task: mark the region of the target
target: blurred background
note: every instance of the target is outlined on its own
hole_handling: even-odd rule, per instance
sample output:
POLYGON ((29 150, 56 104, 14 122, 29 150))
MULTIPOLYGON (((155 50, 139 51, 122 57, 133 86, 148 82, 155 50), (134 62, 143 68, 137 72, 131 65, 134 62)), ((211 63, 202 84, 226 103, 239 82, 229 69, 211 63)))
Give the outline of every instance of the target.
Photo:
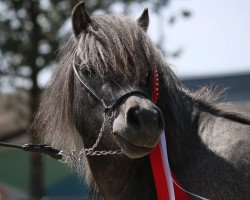
MULTIPOLYGON (((221 100, 234 102, 243 109, 250 109, 250 0, 223 0, 219 1, 213 0, 208 1, 194 0, 157 0, 153 1, 145 0, 86 0, 87 9, 91 15, 95 15, 107 13, 124 14, 129 15, 135 19, 139 16, 145 7, 149 7, 150 15, 150 23, 148 34, 165 55, 176 74, 190 90, 194 90, 205 85, 212 85, 227 89, 226 96, 221 100)), ((20 1, 8 0, 0 0, 0 141, 21 144, 38 141, 35 135, 27 134, 39 101, 39 95, 44 88, 53 71, 58 50, 72 34, 70 16, 74 5, 79 1, 73 0, 24 0, 20 1)), ((88 190, 83 181, 64 165, 45 156, 0 147, 0 200, 7 199, 88 199, 88 190)))

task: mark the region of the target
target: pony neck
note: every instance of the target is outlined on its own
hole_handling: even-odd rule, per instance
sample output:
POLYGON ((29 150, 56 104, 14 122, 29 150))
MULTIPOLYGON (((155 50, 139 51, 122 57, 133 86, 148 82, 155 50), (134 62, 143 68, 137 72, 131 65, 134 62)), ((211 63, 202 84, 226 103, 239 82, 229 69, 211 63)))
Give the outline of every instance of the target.
POLYGON ((189 159, 189 154, 192 154, 192 149, 190 149, 190 142, 195 145, 199 145, 199 139, 196 131, 193 131, 196 129, 196 125, 194 122, 196 110, 193 102, 191 97, 185 92, 185 90, 179 81, 173 77, 173 80, 166 80, 174 83, 170 84, 164 79, 161 79, 160 88, 160 93, 158 105, 162 112, 165 124, 165 131, 169 157, 170 165, 173 169, 177 165, 182 164, 187 159, 189 159))
POLYGON ((117 156, 93 157, 88 157, 88 161, 92 176, 97 187, 99 191, 98 192, 102 194, 105 199, 115 200, 124 199, 156 199, 157 196, 155 188, 149 157, 147 156, 142 158, 136 159, 131 159, 123 155, 118 157, 117 156))

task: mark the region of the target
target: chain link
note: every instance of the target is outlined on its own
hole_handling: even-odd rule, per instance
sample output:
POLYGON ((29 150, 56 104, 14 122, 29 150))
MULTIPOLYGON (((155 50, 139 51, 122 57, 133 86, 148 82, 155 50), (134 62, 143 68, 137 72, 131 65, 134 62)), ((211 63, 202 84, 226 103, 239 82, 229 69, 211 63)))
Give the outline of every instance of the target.
POLYGON ((113 150, 105 151, 107 150, 98 151, 94 149, 99 145, 101 138, 102 138, 106 123, 112 119, 106 116, 105 117, 101 127, 97 138, 94 144, 91 148, 83 148, 77 155, 75 150, 73 150, 70 152, 63 151, 63 150, 58 153, 63 156, 62 157, 60 160, 60 162, 64 163, 77 162, 75 161, 80 160, 84 157, 82 156, 88 156, 86 155, 93 156, 112 155, 122 154, 124 152, 120 149, 121 150, 113 150))

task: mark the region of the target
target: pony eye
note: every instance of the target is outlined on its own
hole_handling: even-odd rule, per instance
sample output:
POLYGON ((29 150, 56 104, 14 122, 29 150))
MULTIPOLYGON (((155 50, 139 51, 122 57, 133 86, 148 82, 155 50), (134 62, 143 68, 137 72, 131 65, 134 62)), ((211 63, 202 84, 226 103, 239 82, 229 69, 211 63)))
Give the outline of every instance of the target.
POLYGON ((93 69, 89 68, 84 68, 82 71, 83 76, 89 78, 93 76, 94 74, 95 76, 95 71, 93 69))

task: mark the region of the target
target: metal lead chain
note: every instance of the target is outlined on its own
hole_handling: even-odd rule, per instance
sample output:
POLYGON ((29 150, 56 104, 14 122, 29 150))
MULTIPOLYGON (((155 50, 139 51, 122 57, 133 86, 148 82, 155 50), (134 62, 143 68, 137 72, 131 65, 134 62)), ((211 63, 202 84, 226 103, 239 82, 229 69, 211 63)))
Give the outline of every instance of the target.
POLYGON ((107 150, 99 151, 95 151, 95 149, 98 145, 100 142, 101 138, 102 138, 106 123, 111 118, 105 117, 101 127, 97 138, 94 144, 91 148, 86 148, 88 149, 83 148, 77 155, 75 150, 72 151, 67 153, 68 152, 62 151, 58 153, 63 156, 62 157, 60 160, 61 162, 66 163, 80 161, 84 155, 94 156, 111 155, 117 154, 121 154, 124 152, 120 149, 121 150, 113 150, 105 151, 107 150))

